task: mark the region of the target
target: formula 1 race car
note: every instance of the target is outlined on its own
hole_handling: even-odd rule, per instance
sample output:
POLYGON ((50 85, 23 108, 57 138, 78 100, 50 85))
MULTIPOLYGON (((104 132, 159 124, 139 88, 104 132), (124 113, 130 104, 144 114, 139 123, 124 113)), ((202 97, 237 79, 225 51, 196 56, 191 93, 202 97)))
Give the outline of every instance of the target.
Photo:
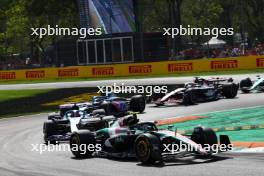
MULTIPOLYGON (((113 157, 118 158, 135 157, 143 163, 147 164, 165 161, 166 158, 176 157, 197 156, 204 156, 209 157, 218 152, 214 149, 219 147, 218 139, 215 133, 212 129, 205 129, 201 127, 196 127, 190 136, 185 136, 180 134, 176 131, 162 130, 158 130, 157 126, 152 122, 139 122, 135 114, 118 120, 109 127, 93 132, 86 130, 75 131, 71 136, 70 143, 71 150, 74 156, 78 158, 97 156, 113 157), (179 147, 176 149, 175 145, 185 145, 185 149, 179 147)), ((230 150, 232 146, 230 143, 229 137, 221 134, 220 139, 221 150, 222 152, 230 150)))
POLYGON ((93 109, 104 109, 106 113, 106 115, 113 115, 119 117, 123 117, 121 116, 127 115, 127 112, 130 111, 134 112, 143 113, 145 109, 146 105, 146 101, 144 97, 141 95, 136 95, 132 97, 129 99, 115 96, 114 94, 109 94, 105 96, 99 96, 93 97, 92 104, 93 109))
POLYGON ((51 144, 55 144, 53 143, 64 141, 69 141, 71 133, 80 129, 85 129, 91 131, 95 131, 104 128, 109 127, 109 122, 115 120, 116 118, 112 116, 105 116, 105 111, 102 109, 98 109, 89 114, 88 115, 86 111, 76 110, 71 110, 66 112, 62 118, 57 119, 53 118, 48 120, 44 122, 43 128, 44 140, 46 144, 50 143, 51 144))
POLYGON ((128 99, 126 98, 118 97, 112 94, 107 94, 109 95, 101 96, 95 96, 93 97, 91 102, 78 103, 74 103, 64 104, 59 106, 59 113, 50 113, 48 117, 48 119, 61 119, 67 111, 72 110, 82 110, 88 112, 86 113, 90 113, 93 111, 97 109, 104 109, 105 111, 105 115, 108 116, 112 115, 118 117, 124 116, 129 112, 127 111, 137 112, 141 113, 144 112, 146 104, 145 98, 141 95, 136 95, 128 99))
POLYGON ((253 91, 262 92, 264 92, 264 78, 262 78, 259 76, 257 76, 257 80, 253 81, 249 78, 244 79, 240 81, 240 88, 243 93, 249 93, 253 91))
POLYGON ((203 102, 214 101, 224 97, 225 98, 235 98, 237 95, 239 87, 239 85, 234 83, 232 78, 228 79, 216 78, 209 79, 205 79, 197 77, 198 78, 195 78, 194 82, 186 83, 183 88, 178 88, 175 90, 167 94, 166 95, 155 100, 154 103, 158 106, 174 104, 179 104, 190 105, 194 104, 198 102, 203 102))

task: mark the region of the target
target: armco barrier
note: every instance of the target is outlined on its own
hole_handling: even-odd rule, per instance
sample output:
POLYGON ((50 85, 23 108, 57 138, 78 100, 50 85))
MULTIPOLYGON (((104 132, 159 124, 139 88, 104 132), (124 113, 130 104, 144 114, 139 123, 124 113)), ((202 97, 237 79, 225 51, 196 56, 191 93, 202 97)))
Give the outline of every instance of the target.
POLYGON ((91 66, 80 66, 60 68, 43 68, 26 70, 22 70, 0 71, 0 80, 39 80, 43 79, 64 78, 86 78, 107 77, 128 76, 151 75, 161 75, 183 73, 217 71, 236 70, 251 69, 264 68, 264 56, 244 56, 246 57, 224 58, 204 59, 196 60, 174 61, 160 62, 142 63, 120 64, 109 65, 91 66))

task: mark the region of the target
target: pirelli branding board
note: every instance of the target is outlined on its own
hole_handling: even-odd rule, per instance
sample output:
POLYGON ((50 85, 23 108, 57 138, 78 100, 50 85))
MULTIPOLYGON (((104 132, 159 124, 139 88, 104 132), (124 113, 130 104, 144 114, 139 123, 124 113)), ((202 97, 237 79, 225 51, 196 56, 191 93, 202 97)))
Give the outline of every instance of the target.
POLYGON ((110 76, 114 75, 114 67, 96 67, 98 68, 94 67, 96 68, 92 68, 92 75, 95 76, 110 76))
POLYGON ((45 78, 45 71, 43 70, 36 70, 32 71, 26 71, 25 74, 27 79, 36 79, 45 78))
POLYGON ((16 78, 16 73, 14 72, 0 72, 0 79, 5 80, 15 80, 16 78))
POLYGON ((211 61, 211 70, 218 70, 233 69, 237 69, 238 67, 238 61, 236 60, 218 60, 216 61, 211 61))
POLYGON ((77 68, 73 68, 75 69, 59 69, 58 72, 58 77, 78 77, 79 75, 79 69, 77 68))
POLYGON ((182 72, 193 71, 193 63, 175 63, 171 64, 168 64, 168 72, 171 73, 178 72, 182 72))
POLYGON ((264 67, 264 58, 257 58, 256 62, 258 62, 256 64, 258 68, 260 68, 264 67))
POLYGON ((136 65, 134 66, 129 66, 129 73, 132 74, 141 74, 152 73, 152 65, 136 65))
POLYGON ((0 80, 4 81, 9 80, 37 80, 55 78, 59 78, 96 77, 110 77, 127 76, 127 77, 135 75, 154 75, 174 73, 197 72, 210 72, 217 71, 219 72, 227 70, 254 69, 260 68, 264 68, 264 56, 245 56, 241 57, 226 58, 204 59, 192 60, 172 61, 156 62, 138 63, 134 63, 106 65, 101 65, 79 66, 60 68, 40 68, 24 70, 4 70, 0 71, 0 80))

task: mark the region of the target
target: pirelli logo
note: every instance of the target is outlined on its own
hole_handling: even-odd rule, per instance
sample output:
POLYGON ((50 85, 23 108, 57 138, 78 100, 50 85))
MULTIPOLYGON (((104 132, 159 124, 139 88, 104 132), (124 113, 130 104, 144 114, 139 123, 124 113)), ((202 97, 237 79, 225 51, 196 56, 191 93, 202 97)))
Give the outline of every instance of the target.
POLYGON ((5 80, 12 80, 16 79, 16 73, 14 72, 0 72, 0 79, 5 80))
POLYGON ((92 75, 95 76, 101 76, 114 75, 114 67, 101 67, 99 68, 92 68, 92 75))
POLYGON ((77 69, 62 69, 58 70, 58 77, 78 77, 79 75, 79 69, 75 68, 77 69))
POLYGON ((264 67, 264 58, 257 58, 256 62, 258 63, 256 64, 258 68, 259 67, 264 67))
POLYGON ((25 72, 26 76, 27 79, 34 78, 45 78, 45 71, 43 70, 39 70, 37 71, 27 71, 25 72))
POLYGON ((238 61, 236 60, 225 60, 221 61, 217 60, 219 61, 211 61, 211 69, 214 70, 218 70, 231 69, 238 68, 238 61))
POLYGON ((152 65, 140 65, 136 66, 129 66, 129 73, 138 73, 143 74, 148 73, 152 73, 152 65))
POLYGON ((193 64, 191 63, 177 63, 173 64, 168 64, 168 72, 181 72, 192 71, 193 69, 193 64))

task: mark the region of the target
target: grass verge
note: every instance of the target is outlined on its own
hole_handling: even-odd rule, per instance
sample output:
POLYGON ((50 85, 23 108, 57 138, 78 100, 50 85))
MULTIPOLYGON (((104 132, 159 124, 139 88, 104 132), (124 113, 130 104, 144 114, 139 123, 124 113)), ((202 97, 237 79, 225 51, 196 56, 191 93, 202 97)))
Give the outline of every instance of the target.
POLYGON ((105 77, 95 78, 63 78, 53 79, 33 80, 0 80, 0 84, 27 84, 40 83, 59 82, 68 82, 87 81, 92 81, 105 80, 124 79, 139 79, 149 77, 147 78, 164 77, 174 77, 191 76, 195 76, 222 75, 226 75, 247 74, 254 73, 258 74, 260 73, 264 73, 264 69, 256 69, 254 70, 250 70, 224 71, 205 72, 185 73, 170 74, 152 75, 137 76, 123 77, 105 77))
POLYGON ((71 88, 67 89, 52 89, 30 90, 0 90, 0 118, 12 117, 17 116, 26 115, 43 112, 53 111, 58 109, 58 105, 62 103, 69 102, 73 102, 85 100, 89 100, 89 98, 95 94, 89 93, 97 91, 93 88, 71 88))
POLYGON ((249 142, 253 141, 258 142, 263 142, 264 140, 263 132, 264 122, 263 116, 264 116, 264 106, 257 106, 259 107, 244 108, 224 111, 201 114, 194 116, 187 117, 180 121, 180 119, 170 120, 171 122, 168 121, 168 123, 160 126, 161 129, 166 129, 171 125, 175 128, 184 133, 190 134, 193 130, 193 127, 202 125, 201 126, 213 128, 213 130, 217 132, 217 134, 225 134, 230 136, 231 141, 243 141, 249 142), (190 118, 192 117, 198 117, 196 118, 190 118))

